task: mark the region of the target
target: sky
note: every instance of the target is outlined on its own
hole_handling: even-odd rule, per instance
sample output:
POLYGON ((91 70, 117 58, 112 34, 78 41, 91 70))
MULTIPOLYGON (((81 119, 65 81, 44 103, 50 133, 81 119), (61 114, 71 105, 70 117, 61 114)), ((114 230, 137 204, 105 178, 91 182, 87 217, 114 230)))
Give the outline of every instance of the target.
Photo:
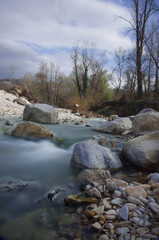
POLYGON ((71 70, 70 50, 77 41, 81 42, 86 41, 95 43, 97 49, 105 51, 106 49, 108 56, 108 68, 111 69, 113 58, 113 54, 114 50, 120 47, 127 49, 131 48, 131 41, 126 34, 127 23, 115 16, 120 16, 129 17, 129 9, 126 7, 125 0, 49 0, 0 0, 0 78, 9 78, 11 72, 14 72, 14 78, 21 78, 26 73, 35 74, 38 70, 39 64, 42 62, 53 62, 61 66, 62 71, 66 74, 70 74, 71 70))

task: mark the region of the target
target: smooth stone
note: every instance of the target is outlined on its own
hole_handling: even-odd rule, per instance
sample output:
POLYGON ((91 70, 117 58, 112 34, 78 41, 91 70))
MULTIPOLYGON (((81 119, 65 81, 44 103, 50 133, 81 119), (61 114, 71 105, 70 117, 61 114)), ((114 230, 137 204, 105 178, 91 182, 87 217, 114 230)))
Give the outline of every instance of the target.
POLYGON ((93 188, 93 189, 88 190, 86 194, 91 197, 99 198, 100 199, 101 198, 101 194, 98 190, 97 188, 93 188))
POLYGON ((123 228, 117 228, 115 232, 117 235, 125 235, 129 232, 129 228, 125 227, 121 227, 123 228))
POLYGON ((153 173, 151 177, 151 180, 155 182, 156 183, 158 183, 159 181, 159 173, 153 173))
POLYGON ((119 190, 115 190, 117 191, 114 191, 113 198, 120 198, 122 194, 119 190))
POLYGON ((137 232, 140 236, 144 236, 145 234, 149 233, 149 228, 145 227, 139 227, 138 229, 137 227, 137 232))
POLYGON ((101 224, 97 222, 93 223, 95 224, 92 224, 93 229, 97 231, 99 231, 101 228, 101 224))
POLYGON ((143 219, 137 218, 138 217, 134 217, 130 219, 130 221, 140 226, 144 226, 144 222, 143 219))
POLYGON ((127 186, 125 189, 125 190, 127 194, 127 195, 137 198, 141 197, 146 198, 147 197, 147 193, 144 189, 139 186, 133 186, 135 187, 127 186))
POLYGON ((158 236, 159 236, 159 227, 156 227, 152 228, 152 233, 158 236))
POLYGON ((149 205, 149 206, 152 210, 152 211, 158 215, 159 217, 159 205, 156 203, 151 202, 149 205))
POLYGON ((110 223, 107 223, 105 226, 105 228, 109 230, 114 229, 114 225, 110 223))
POLYGON ((116 213, 116 211, 114 210, 109 210, 104 213, 107 215, 115 215, 116 213))
POLYGON ((143 205, 145 204, 138 199, 134 197, 130 196, 127 197, 128 202, 138 205, 143 205))
POLYGON ((106 235, 101 235, 99 239, 97 240, 109 240, 108 236, 106 235))
POLYGON ((106 216, 106 220, 111 220, 111 221, 116 219, 115 215, 106 215, 105 218, 106 216))
POLYGON ((101 203, 104 207, 105 210, 110 210, 112 207, 106 199, 103 199, 101 203))
POLYGON ((104 212, 104 206, 100 206, 98 207, 93 209, 94 212, 98 215, 102 215, 104 212))
POLYGON ((135 204, 131 203, 125 203, 127 204, 123 205, 127 207, 129 211, 134 211, 138 208, 137 207, 135 204))
POLYGON ((84 215, 89 218, 91 218, 95 216, 95 213, 93 211, 89 210, 85 210, 84 215))
POLYGON ((124 187, 128 186, 128 183, 125 181, 118 179, 109 179, 107 180, 106 181, 106 186, 109 191, 114 192, 114 191, 119 189, 119 187, 124 187))
POLYGON ((93 187, 89 184, 85 186, 85 190, 88 190, 93 187))
POLYGON ((142 197, 138 197, 140 198, 138 199, 146 205, 148 204, 148 200, 142 197))
POLYGON ((128 211, 129 211, 127 206, 122 206, 124 207, 120 208, 117 214, 121 219, 127 221, 128 219, 128 211))
POLYGON ((122 198, 116 198, 112 200, 111 199, 111 204, 119 206, 122 206, 124 201, 123 200, 122 198))
POLYGON ((6 119, 5 124, 9 126, 13 126, 14 124, 11 120, 7 120, 6 119))

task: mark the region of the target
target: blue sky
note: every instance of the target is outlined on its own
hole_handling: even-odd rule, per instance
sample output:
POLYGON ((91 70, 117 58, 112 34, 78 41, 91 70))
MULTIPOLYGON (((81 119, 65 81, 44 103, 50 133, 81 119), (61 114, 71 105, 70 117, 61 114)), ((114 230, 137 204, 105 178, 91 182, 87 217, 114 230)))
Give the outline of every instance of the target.
POLYGON ((0 40, 0 78, 9 77, 9 73, 11 66, 14 70, 14 77, 21 77, 26 73, 36 73, 40 63, 44 61, 49 62, 53 62, 60 65, 63 71, 67 74, 69 74, 71 70, 71 63, 69 55, 69 52, 74 43, 79 40, 82 41, 94 42, 98 50, 106 50, 108 53, 108 68, 111 68, 112 60, 112 54, 119 46, 127 49, 131 47, 131 40, 124 33, 127 27, 126 22, 116 18, 115 15, 121 15, 128 18, 129 16, 129 12, 125 0, 108 1, 106 0, 27 0, 0 0, 0 31, 1 35, 0 40))

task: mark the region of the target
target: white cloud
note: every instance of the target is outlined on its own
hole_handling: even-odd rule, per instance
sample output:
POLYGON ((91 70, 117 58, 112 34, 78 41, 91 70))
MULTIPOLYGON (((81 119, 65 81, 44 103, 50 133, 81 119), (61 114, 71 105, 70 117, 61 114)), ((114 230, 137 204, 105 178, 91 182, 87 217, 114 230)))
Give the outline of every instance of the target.
POLYGON ((125 30, 126 24, 123 20, 115 19, 115 15, 127 15, 128 9, 111 1, 89 0, 26 0, 0 0, 0 24, 1 40, 0 44, 3 44, 0 49, 2 49, 0 55, 1 60, 0 67, 0 73, 4 75, 6 70, 11 65, 16 65, 16 71, 18 76, 27 71, 34 72, 37 70, 37 65, 41 60, 52 61, 61 65, 64 71, 68 72, 68 67, 70 70, 69 56, 62 47, 71 48, 74 42, 79 40, 84 41, 94 42, 99 49, 107 50, 112 52, 116 48, 121 47, 128 48, 132 45, 128 37, 122 36, 121 32, 125 30), (35 44, 41 48, 43 54, 32 48, 29 44, 25 47, 24 42, 35 44), (56 47, 63 49, 59 52, 53 53, 45 52, 44 49, 58 48, 56 47))

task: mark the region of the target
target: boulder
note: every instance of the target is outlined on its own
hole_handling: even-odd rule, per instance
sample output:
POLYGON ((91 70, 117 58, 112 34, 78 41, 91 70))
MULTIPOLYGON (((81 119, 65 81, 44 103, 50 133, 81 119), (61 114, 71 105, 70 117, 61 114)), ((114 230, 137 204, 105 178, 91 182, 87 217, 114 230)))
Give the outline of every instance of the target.
POLYGON ((50 138, 52 137, 52 133, 47 129, 40 125, 36 123, 28 122, 24 123, 22 123, 17 125, 15 129, 12 131, 11 135, 13 136, 25 138, 50 138))
POLYGON ((136 115, 138 115, 143 113, 154 112, 158 112, 156 111, 151 108, 146 108, 142 110, 136 115))
POLYGON ((136 165, 136 166, 149 170, 156 170, 159 166, 159 131, 157 131, 133 139, 128 141, 122 150, 123 158, 124 156, 125 161, 129 161, 136 165))
POLYGON ((80 188, 84 189, 85 186, 89 184, 92 184, 93 181, 98 182, 100 184, 102 184, 106 179, 111 177, 110 172, 108 170, 96 169, 86 169, 81 171, 77 178, 78 186, 79 184, 80 188))
POLYGON ((58 118, 58 114, 57 113, 52 106, 45 104, 28 104, 30 105, 26 105, 24 111, 23 116, 23 120, 32 121, 32 122, 45 123, 56 123, 58 118))
POLYGON ((63 122, 63 121, 79 119, 80 118, 76 116, 70 112, 71 111, 67 109, 53 108, 52 106, 45 104, 29 104, 27 105, 26 105, 24 110, 23 117, 24 120, 35 122, 42 123, 54 124, 63 122))
POLYGON ((108 148, 104 147, 103 147, 92 141, 85 141, 75 144, 71 161, 71 165, 77 166, 77 167, 81 168, 100 169, 117 169, 122 167, 122 164, 119 158, 115 153, 111 152, 108 148))
POLYGON ((116 134, 121 134, 127 130, 131 129, 132 127, 132 123, 129 117, 126 117, 122 118, 118 118, 113 121, 109 121, 96 128, 93 129, 100 132, 116 134))
POLYGON ((20 97, 15 99, 14 98, 14 102, 16 102, 21 105, 25 105, 24 106, 30 103, 25 99, 26 98, 20 97))
POLYGON ((147 112, 139 114, 138 113, 133 121, 132 127, 133 131, 135 134, 136 135, 142 135, 146 133, 146 132, 155 131, 159 130, 159 112, 151 111, 152 112, 147 112))

